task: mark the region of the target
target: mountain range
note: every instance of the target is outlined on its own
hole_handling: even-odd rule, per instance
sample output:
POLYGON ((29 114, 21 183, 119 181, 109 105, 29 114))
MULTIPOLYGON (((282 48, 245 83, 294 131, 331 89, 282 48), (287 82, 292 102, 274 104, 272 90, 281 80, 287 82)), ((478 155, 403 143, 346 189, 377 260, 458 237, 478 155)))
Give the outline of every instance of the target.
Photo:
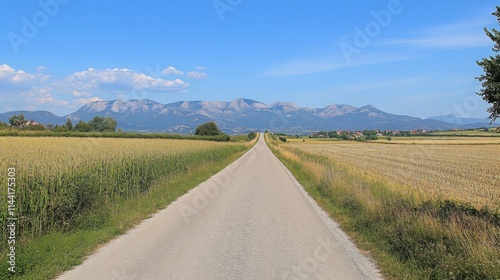
POLYGON ((370 105, 357 108, 353 106, 333 104, 324 108, 303 108, 289 102, 278 102, 268 105, 261 102, 249 99, 240 98, 229 102, 219 101, 182 101, 166 104, 161 104, 151 100, 144 99, 124 101, 120 100, 90 102, 76 111, 65 116, 58 116, 47 111, 15 111, 0 114, 0 121, 7 122, 9 117, 16 114, 24 114, 26 119, 31 120, 44 124, 64 124, 69 117, 74 123, 80 120, 89 121, 95 116, 110 116, 118 121, 118 127, 124 131, 138 131, 146 132, 159 131, 173 133, 192 133, 199 124, 214 120, 222 131, 230 134, 234 134, 266 130, 295 133, 324 130, 359 130, 370 129, 393 130, 413 130, 418 129, 437 130, 473 128, 490 126, 488 120, 460 118, 452 115, 434 117, 426 119, 402 115, 397 115, 384 112, 370 105))

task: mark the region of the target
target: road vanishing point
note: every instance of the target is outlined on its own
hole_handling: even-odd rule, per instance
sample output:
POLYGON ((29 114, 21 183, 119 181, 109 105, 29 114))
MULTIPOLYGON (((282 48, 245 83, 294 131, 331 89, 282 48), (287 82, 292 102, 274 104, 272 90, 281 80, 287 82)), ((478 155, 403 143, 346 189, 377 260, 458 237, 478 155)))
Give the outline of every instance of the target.
POLYGON ((91 255, 80 265, 62 275, 57 279, 150 280, 154 279, 205 280, 226 279, 230 280, 247 279, 257 280, 276 279, 322 279, 326 280, 373 279, 382 279, 375 265, 359 251, 337 225, 309 196, 293 176, 268 148, 261 133, 258 143, 244 155, 223 170, 178 199, 130 231, 106 244, 91 255))

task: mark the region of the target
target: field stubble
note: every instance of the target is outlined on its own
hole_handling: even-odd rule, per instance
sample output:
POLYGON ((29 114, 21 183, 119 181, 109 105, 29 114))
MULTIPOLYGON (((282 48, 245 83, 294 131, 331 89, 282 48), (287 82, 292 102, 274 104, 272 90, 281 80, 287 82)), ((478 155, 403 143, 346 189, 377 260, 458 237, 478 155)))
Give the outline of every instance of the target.
POLYGON ((409 187, 419 195, 428 198, 440 198, 453 199, 466 203, 470 203, 477 207, 487 206, 491 208, 500 207, 500 145, 413 145, 369 143, 338 143, 332 144, 300 144, 300 149, 311 153, 324 155, 335 161, 348 164, 377 175, 381 175, 403 187, 409 187))
POLYGON ((500 228, 498 207, 499 181, 499 145, 416 145, 344 142, 304 141, 292 141, 286 144, 268 140, 272 143, 271 147, 297 177, 311 195, 341 226, 356 242, 363 249, 371 252, 385 276, 390 279, 497 279, 500 274, 500 228))

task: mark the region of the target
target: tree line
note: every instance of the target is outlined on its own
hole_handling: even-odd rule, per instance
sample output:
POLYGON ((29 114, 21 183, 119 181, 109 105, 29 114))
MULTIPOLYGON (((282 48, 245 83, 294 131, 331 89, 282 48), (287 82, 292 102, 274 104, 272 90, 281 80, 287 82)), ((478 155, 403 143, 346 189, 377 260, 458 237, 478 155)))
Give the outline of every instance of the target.
POLYGON ((17 129, 38 131, 45 130, 50 130, 56 132, 67 132, 71 131, 84 132, 115 132, 117 125, 117 121, 110 117, 103 117, 95 116, 91 121, 87 122, 80 120, 75 124, 68 118, 64 125, 56 125, 54 126, 50 124, 46 125, 40 124, 32 120, 26 120, 24 114, 20 114, 18 115, 14 115, 9 118, 9 124, 0 121, 0 129, 4 129, 11 128, 17 129))

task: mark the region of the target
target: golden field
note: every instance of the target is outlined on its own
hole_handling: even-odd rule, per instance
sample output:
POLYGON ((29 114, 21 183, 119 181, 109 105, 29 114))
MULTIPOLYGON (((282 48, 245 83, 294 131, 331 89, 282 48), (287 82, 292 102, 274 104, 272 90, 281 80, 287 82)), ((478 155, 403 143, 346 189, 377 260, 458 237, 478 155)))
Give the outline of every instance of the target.
POLYGON ((291 146, 304 151, 329 157, 334 161, 347 164, 371 173, 382 176, 400 185, 409 187, 427 197, 437 198, 454 199, 464 202, 468 202, 476 206, 498 207, 500 203, 500 145, 490 144, 493 139, 475 138, 466 138, 420 139, 412 139, 391 141, 391 144, 381 143, 364 143, 341 141, 323 141, 309 140, 291 141, 291 146), (453 145, 449 143, 459 143, 459 145, 453 145))
POLYGON ((306 190, 358 245, 375 259, 385 279, 497 279, 500 274, 500 156, 500 144, 485 144, 483 138, 460 139, 463 143, 453 145, 447 137, 429 142, 430 138, 410 137, 400 141, 418 141, 422 144, 383 143, 344 141, 329 139, 291 139, 286 143, 268 138, 272 149, 298 179, 306 190))
POLYGON ((115 138, 77 138, 55 137, 0 137, 0 170, 5 170, 9 167, 15 167, 22 172, 40 172, 49 175, 66 171, 99 161, 112 161, 130 157, 149 156, 181 155, 188 152, 195 152, 217 147, 224 147, 238 144, 203 141, 158 139, 137 139, 115 138))
MULTIPOLYGON (((247 144, 189 140, 148 139, 98 138, 34 137, 0 137, 0 183, 5 187, 9 168, 15 168, 16 194, 15 200, 20 236, 27 239, 44 233, 48 230, 64 230, 77 226, 80 220, 88 216, 87 212, 111 205, 118 199, 131 199, 149 191, 149 187, 155 182, 189 173, 191 169, 212 163, 246 149, 247 144)), ((0 220, 5 221, 8 210, 4 207, 0 207, 0 220)), ((7 197, 7 188, 1 188, 0 197, 7 197)))

